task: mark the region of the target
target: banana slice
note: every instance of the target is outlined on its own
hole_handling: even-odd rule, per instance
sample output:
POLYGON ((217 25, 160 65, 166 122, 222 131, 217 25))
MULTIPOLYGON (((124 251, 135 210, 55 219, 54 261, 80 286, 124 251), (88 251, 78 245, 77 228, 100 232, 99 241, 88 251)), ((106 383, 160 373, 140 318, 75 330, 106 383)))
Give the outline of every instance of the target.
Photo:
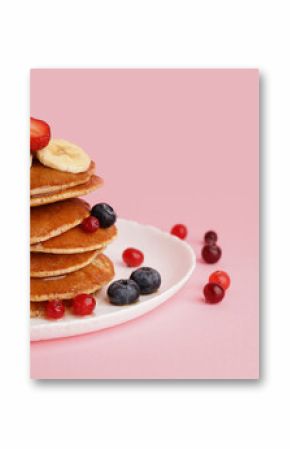
POLYGON ((30 155, 30 168, 32 166, 32 162, 33 158, 31 154, 30 155))
POLYGON ((46 166, 61 171, 73 173, 78 173, 86 171, 89 167, 91 161, 90 157, 86 154, 84 150, 78 146, 67 141, 62 139, 51 139, 48 145, 42 149, 36 152, 36 156, 41 163, 46 166))

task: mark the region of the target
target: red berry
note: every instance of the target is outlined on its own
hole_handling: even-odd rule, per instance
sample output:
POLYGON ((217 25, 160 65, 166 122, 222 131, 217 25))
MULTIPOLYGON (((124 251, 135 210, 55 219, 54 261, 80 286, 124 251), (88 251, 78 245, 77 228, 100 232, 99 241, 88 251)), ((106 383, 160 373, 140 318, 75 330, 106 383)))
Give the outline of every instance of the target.
POLYGON ((139 250, 134 248, 128 248, 123 252, 122 256, 124 263, 129 267, 136 267, 140 266, 143 262, 144 261, 144 257, 143 253, 139 250))
POLYGON ((212 231, 207 231, 204 236, 204 240, 206 244, 215 244, 217 241, 218 237, 216 232, 211 230, 212 231))
POLYGON ((212 273, 209 278, 209 282, 214 283, 219 285, 225 290, 229 288, 231 281, 229 276, 226 272, 222 271, 216 271, 212 273))
POLYGON ((95 298, 91 295, 85 294, 78 294, 73 300, 72 304, 72 308, 73 314, 82 316, 91 314, 96 306, 96 302, 95 298))
POLYGON ((46 122, 31 117, 30 120, 30 150, 32 151, 36 151, 41 149, 47 146, 50 140, 50 135, 51 135, 49 126, 46 122))
POLYGON ((215 283, 209 283, 205 285, 204 290, 203 290, 206 302, 212 304, 220 302, 223 298, 225 293, 224 289, 219 285, 215 283))
POLYGON ((65 312, 65 307, 63 303, 63 301, 59 300, 50 300, 52 301, 48 301, 45 306, 45 315, 47 318, 54 319, 58 319, 63 317, 65 312))
POLYGON ((202 257, 204 260, 206 262, 211 264, 212 263, 216 263, 220 258, 222 254, 222 251, 220 247, 216 245, 205 245, 202 250, 202 257))
POLYGON ((185 225, 181 224, 177 224, 173 226, 171 230, 171 234, 172 234, 180 238, 181 239, 185 239, 188 233, 187 227, 185 225))
POLYGON ((82 221, 81 225, 80 225, 83 230, 84 231, 88 233, 92 233, 96 231, 100 226, 99 220, 95 217, 93 216, 89 216, 82 221))

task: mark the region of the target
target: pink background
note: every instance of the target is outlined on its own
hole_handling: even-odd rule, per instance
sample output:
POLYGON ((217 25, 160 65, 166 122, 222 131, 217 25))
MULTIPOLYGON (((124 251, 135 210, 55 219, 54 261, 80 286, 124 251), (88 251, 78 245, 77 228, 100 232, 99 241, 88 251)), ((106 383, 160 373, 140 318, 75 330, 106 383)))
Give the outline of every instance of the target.
POLYGON ((174 297, 147 315, 119 326, 87 335, 51 341, 31 343, 31 377, 36 378, 157 378, 251 379, 259 377, 259 292, 258 288, 259 254, 259 182, 258 173, 259 153, 259 72, 255 70, 80 70, 32 70, 31 75, 31 115, 45 120, 51 125, 53 136, 67 139, 84 147, 96 162, 98 172, 105 180, 105 187, 88 196, 91 203, 105 201, 112 204, 120 216, 155 225, 166 231, 177 222, 185 223, 189 229, 188 241, 196 251, 198 258, 197 268, 188 284, 174 297), (232 285, 223 302, 215 306, 206 305, 202 298, 202 290, 211 272, 218 269, 227 270, 232 279, 232 285), (217 230, 223 253, 222 259, 216 265, 207 265, 200 260, 203 233, 209 229, 217 230))

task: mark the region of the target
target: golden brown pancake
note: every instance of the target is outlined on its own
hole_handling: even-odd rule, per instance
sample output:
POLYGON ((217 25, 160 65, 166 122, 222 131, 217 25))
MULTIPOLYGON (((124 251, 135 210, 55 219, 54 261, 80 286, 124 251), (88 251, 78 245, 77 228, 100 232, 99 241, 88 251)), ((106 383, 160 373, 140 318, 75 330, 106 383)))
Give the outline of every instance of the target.
POLYGON ((90 207, 88 203, 81 199, 77 198, 73 198, 65 201, 38 207, 30 210, 30 244, 41 242, 56 236, 76 226, 82 222, 84 218, 90 215, 90 207))
POLYGON ((39 278, 53 276, 57 276, 78 270, 86 266, 92 262, 96 257, 99 251, 92 251, 78 254, 56 254, 34 253, 30 253, 30 276, 39 278))
POLYGON ((87 293, 87 294, 95 292, 110 281, 114 275, 114 267, 109 258, 102 254, 101 254, 90 264, 79 270, 61 276, 45 278, 31 278, 30 283, 30 300, 33 302, 43 301, 57 299, 70 299, 81 293, 87 293))
POLYGON ((53 203, 69 198, 74 198, 80 196, 82 196, 95 190, 103 185, 103 179, 97 176, 92 175, 88 182, 79 185, 55 192, 51 193, 36 195, 31 196, 30 201, 30 207, 38 206, 46 204, 53 203))
POLYGON ((65 232, 58 236, 31 246, 30 249, 31 252, 39 252, 57 254, 70 254, 81 253, 102 248, 108 245, 117 235, 117 229, 115 225, 105 229, 101 228, 92 233, 87 233, 82 230, 80 226, 77 226, 65 232))
POLYGON ((62 190, 82 184, 87 183, 90 179, 94 172, 95 168, 95 164, 92 160, 88 170, 82 173, 72 173, 64 172, 45 166, 35 159, 34 158, 32 166, 30 170, 30 195, 34 195, 50 193, 62 190))
POLYGON ((41 303, 34 302, 30 302, 30 318, 34 318, 43 316, 44 312, 44 310, 46 302, 39 302, 41 303))

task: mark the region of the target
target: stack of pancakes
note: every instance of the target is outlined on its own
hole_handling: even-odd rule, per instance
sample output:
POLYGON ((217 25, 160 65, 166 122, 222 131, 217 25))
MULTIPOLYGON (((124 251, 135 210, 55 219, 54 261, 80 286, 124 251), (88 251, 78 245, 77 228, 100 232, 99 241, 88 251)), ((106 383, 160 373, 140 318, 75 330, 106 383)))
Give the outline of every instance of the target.
POLYGON ((31 199, 31 220, 30 249, 31 263, 30 267, 31 287, 30 303, 32 317, 41 316, 44 311, 46 302, 50 300, 64 300, 68 310, 72 299, 79 293, 94 293, 111 280, 114 275, 114 268, 112 262, 102 253, 105 248, 116 235, 117 231, 114 225, 105 229, 100 228, 92 233, 87 233, 80 227, 80 223, 90 215, 90 207, 88 203, 77 197, 82 196, 102 186, 103 180, 94 174, 95 165, 92 161, 88 171, 81 173, 68 173, 46 167, 39 162, 34 160, 31 169, 30 191, 31 199))

